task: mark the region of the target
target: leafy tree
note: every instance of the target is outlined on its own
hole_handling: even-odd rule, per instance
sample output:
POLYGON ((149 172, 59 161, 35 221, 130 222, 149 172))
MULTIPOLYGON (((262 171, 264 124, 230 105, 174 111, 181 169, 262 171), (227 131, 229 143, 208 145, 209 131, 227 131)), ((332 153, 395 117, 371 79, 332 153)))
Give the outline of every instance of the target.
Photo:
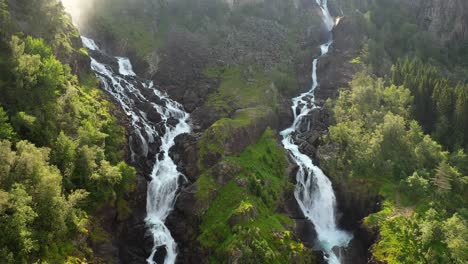
POLYGON ((392 114, 388 114, 384 117, 384 121, 382 125, 382 133, 383 139, 381 145, 381 153, 383 161, 393 168, 393 175, 400 179, 411 173, 413 165, 412 158, 412 154, 410 151, 411 144, 405 140, 407 132, 406 127, 406 123, 403 117, 397 116, 392 114))
POLYGON ((12 259, 25 263, 29 258, 30 254, 34 253, 38 248, 37 240, 34 239, 32 229, 33 223, 38 215, 32 208, 32 198, 26 191, 23 185, 19 184, 14 184, 9 194, 9 206, 7 210, 11 210, 11 212, 0 215, 0 222, 2 227, 0 231, 1 236, 0 245, 1 250, 0 255, 13 263, 12 259))
POLYGON ((404 187, 408 193, 410 193, 411 197, 416 198, 420 198, 425 197, 428 193, 430 185, 430 183, 428 179, 428 173, 420 172, 414 172, 411 176, 405 179, 404 183, 404 187), (422 174, 424 176, 419 176, 422 174))
POLYGON ((71 139, 67 136, 62 131, 57 138, 53 148, 52 153, 51 159, 53 164, 56 164, 64 176, 64 185, 67 190, 73 189, 73 185, 71 181, 73 173, 75 168, 77 143, 71 139))
POLYGON ((88 258, 91 252, 85 238, 90 234, 88 212, 94 213, 96 206, 114 201, 119 211, 119 219, 124 220, 130 213, 125 201, 125 193, 132 190, 134 184, 135 170, 122 161, 124 157, 125 131, 110 114, 114 106, 104 99, 101 91, 94 86, 81 86, 77 77, 72 74, 69 66, 77 57, 71 55, 79 49, 72 43, 79 43, 79 35, 72 26, 59 1, 42 0, 32 1, 19 0, 15 2, 15 19, 10 21, 8 1, 0 0, 0 94, 0 176, 0 263, 61 263, 88 258), (13 31, 21 33, 12 36, 13 31), (17 19, 23 22, 16 24, 17 19))
POLYGON ((4 108, 0 107, 0 140, 5 140, 3 139, 10 140, 11 140, 16 137, 15 132, 14 132, 12 127, 9 122, 8 117, 6 113, 3 109, 4 108))
POLYGON ((464 218, 457 214, 454 214, 451 218, 447 219, 443 224, 443 230, 445 234, 445 242, 450 250, 451 257, 453 262, 459 264, 468 262, 468 253, 466 249, 468 248, 468 240, 466 239, 468 236, 468 224, 464 218))
POLYGON ((0 0, 0 39, 4 39, 5 40, 11 33, 13 27, 10 14, 6 0, 0 0))
MULTIPOLYGON (((365 220, 366 224, 379 229, 379 239, 371 249, 375 260, 390 263, 466 263, 466 254, 460 249, 465 247, 462 237, 466 237, 466 190, 468 179, 465 175, 468 171, 466 154, 461 149, 451 154, 429 136, 424 134, 423 130, 417 122, 412 120, 408 106, 413 102, 408 89, 392 85, 386 86, 382 81, 359 73, 351 83, 351 89, 342 91, 332 106, 336 123, 330 127, 329 143, 334 147, 330 149, 332 159, 322 160, 322 165, 332 175, 348 186, 359 185, 358 194, 351 194, 359 198, 362 193, 362 185, 370 185, 368 189, 375 190, 386 198, 382 211, 371 215, 365 220)), ((449 115, 455 109, 441 98, 436 111, 449 115)), ((435 90, 441 93, 443 84, 435 90)), ((394 72, 401 78, 400 73, 394 72)))

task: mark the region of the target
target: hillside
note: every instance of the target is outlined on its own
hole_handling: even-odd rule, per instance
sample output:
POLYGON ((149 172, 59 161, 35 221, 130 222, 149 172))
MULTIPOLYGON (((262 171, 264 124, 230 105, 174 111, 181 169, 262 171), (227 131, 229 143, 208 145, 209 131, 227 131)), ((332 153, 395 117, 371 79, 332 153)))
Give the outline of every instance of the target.
POLYGON ((467 263, 468 238, 467 213, 468 156, 468 7, 464 0, 292 0, 79 0, 0 0, 0 239, 0 259, 7 263, 228 263, 467 263))

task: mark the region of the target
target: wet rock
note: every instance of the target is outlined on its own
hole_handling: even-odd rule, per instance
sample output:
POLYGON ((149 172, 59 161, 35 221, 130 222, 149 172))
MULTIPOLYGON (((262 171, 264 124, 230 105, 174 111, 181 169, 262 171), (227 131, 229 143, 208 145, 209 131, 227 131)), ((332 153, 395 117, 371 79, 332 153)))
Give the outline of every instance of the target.
POLYGON ((277 113, 278 117, 279 124, 278 130, 281 131, 291 126, 292 123, 294 118, 293 113, 291 109, 291 101, 288 97, 288 99, 283 100, 279 109, 278 114, 277 113))
POLYGON ((195 195, 198 189, 196 184, 191 184, 181 190, 173 212, 167 217, 166 224, 170 230, 173 237, 178 243, 179 253, 177 263, 205 263, 205 257, 200 254, 194 254, 194 252, 202 252, 196 238, 198 233, 198 229, 201 220, 200 216, 207 210, 208 204, 198 201, 195 195))
POLYGON ((311 145, 316 146, 320 143, 319 140, 322 135, 322 133, 316 130, 312 130, 308 132, 303 134, 302 136, 305 141, 311 145))
POLYGON ((173 117, 169 118, 166 122, 166 124, 173 127, 177 126, 177 125, 179 122, 179 120, 173 117))
MULTIPOLYGON (((306 219, 294 195, 294 185, 291 185, 291 188, 290 188, 285 191, 282 203, 279 204, 277 209, 277 211, 286 215, 292 219, 298 220, 302 220, 306 219)), ((298 167, 294 165, 288 174, 290 177, 293 183, 295 184, 296 180, 296 175, 298 167)))
POLYGON ((139 89, 140 91, 149 101, 158 105, 165 105, 165 102, 160 99, 154 92, 154 89, 158 89, 153 87, 154 88, 143 88, 139 89))
POLYGON ((311 144, 305 141, 301 141, 299 146, 299 150, 303 153, 311 157, 315 160, 316 148, 311 144))
POLYGON ((155 127, 158 134, 159 135, 164 135, 166 131, 166 129, 165 124, 161 122, 161 123, 156 124, 156 126, 155 127))
POLYGON ((157 250, 153 258, 153 261, 155 261, 155 263, 164 263, 165 258, 167 254, 167 250, 166 246, 161 246, 157 247, 157 250))
POLYGON ((208 106, 202 106, 195 109, 192 114, 192 118, 194 126, 193 128, 195 132, 203 131, 213 124, 216 121, 220 118, 223 113, 221 113, 212 108, 208 106))
POLYGON ((146 215, 146 193, 147 181, 141 174, 136 177, 136 189, 134 193, 128 196, 129 207, 132 210, 129 218, 119 224, 119 229, 115 231, 118 235, 119 253, 119 258, 121 263, 127 263, 131 264, 144 263, 146 262, 146 258, 150 255, 153 243, 153 239, 152 236, 148 235, 144 219, 146 215))
POLYGON ((310 220, 304 218, 302 219, 295 219, 295 233, 300 235, 299 237, 304 244, 304 245, 308 247, 313 248, 316 241, 317 235, 314 226, 310 220))
POLYGON ((105 54, 100 52, 89 50, 90 55, 96 59, 98 61, 110 67, 111 67, 112 71, 116 72, 117 74, 119 71, 119 67, 118 62, 116 58, 105 54))
POLYGON ((182 134, 175 138, 175 144, 170 150, 170 155, 171 157, 177 165, 179 170, 184 174, 191 183, 195 182, 199 175, 200 174, 198 166, 198 152, 197 137, 192 134, 182 134))
POLYGON ((141 104, 139 108, 140 108, 142 112, 146 114, 146 116, 148 119, 150 121, 154 124, 156 124, 162 121, 162 117, 161 116, 157 111, 153 104, 148 102, 145 102, 141 104))
POLYGON ((129 144, 130 144, 130 148, 134 151, 137 156, 141 156, 145 157, 147 156, 147 152, 146 139, 141 137, 137 132, 133 131, 132 131, 130 135, 129 144))
POLYGON ((363 228, 359 228, 353 232, 353 238, 349 243, 348 247, 339 249, 339 253, 343 264, 366 263, 370 263, 371 254, 368 250, 376 239, 374 235, 367 230, 363 228))
POLYGON ((353 232, 353 239, 350 244, 346 249, 340 249, 340 253, 344 264, 367 263, 368 255, 368 250, 377 237, 369 230, 361 226, 363 218, 370 214, 380 210, 380 198, 377 192, 365 181, 361 179, 350 178, 342 175, 331 175, 327 173, 327 162, 334 159, 334 156, 337 150, 335 145, 321 145, 317 153, 317 158, 321 164, 325 174, 329 175, 334 187, 339 215, 337 215, 337 222, 340 228, 353 232))

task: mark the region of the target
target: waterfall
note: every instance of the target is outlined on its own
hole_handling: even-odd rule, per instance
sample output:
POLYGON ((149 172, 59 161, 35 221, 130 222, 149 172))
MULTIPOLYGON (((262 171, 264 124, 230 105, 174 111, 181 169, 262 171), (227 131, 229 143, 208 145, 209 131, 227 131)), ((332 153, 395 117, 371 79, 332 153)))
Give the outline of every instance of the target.
MULTIPOLYGON (((149 159, 154 157, 148 157, 150 144, 154 143, 156 138, 161 138, 161 145, 150 176, 151 180, 148 184, 147 193, 147 216, 145 220, 147 227, 153 238, 153 249, 147 260, 148 264, 153 264, 155 254, 160 247, 166 247, 165 264, 175 263, 177 252, 177 246, 164 222, 173 208, 181 174, 177 169, 176 165, 169 155, 169 150, 175 144, 174 140, 178 135, 190 132, 191 128, 189 124, 189 114, 185 112, 180 104, 172 100, 164 93, 156 89, 151 81, 141 79, 137 77, 128 58, 118 57, 113 57, 118 67, 118 73, 109 65, 99 62, 95 57, 91 56, 91 67, 103 85, 103 89, 113 97, 130 119, 132 131, 130 141, 134 140, 140 149, 136 150, 130 147, 131 157, 135 161, 136 157, 143 157, 149 159), (161 116, 162 121, 157 125, 148 118, 147 107, 148 105, 161 116), (176 125, 167 123, 169 119, 178 121, 176 125), (162 124, 163 129, 156 127, 162 124)), ((98 54, 107 57, 91 38, 82 37, 83 45, 90 50, 92 54, 98 54)))
POLYGON ((321 51, 321 55, 313 60, 312 79, 313 82, 310 90, 292 99, 292 110, 294 114, 294 122, 290 127, 281 132, 283 145, 288 151, 291 157, 299 167, 296 177, 295 197, 300 207, 306 218, 312 222, 317 233, 316 247, 324 252, 326 260, 331 264, 337 264, 341 263, 339 256, 334 252, 333 248, 338 247, 346 247, 352 238, 351 234, 338 229, 336 222, 336 199, 331 182, 319 167, 314 164, 311 158, 300 152, 299 147, 294 141, 294 137, 298 132, 301 125, 305 121, 305 117, 314 109, 320 107, 315 104, 315 91, 318 86, 317 71, 317 66, 319 59, 327 54, 333 41, 331 32, 335 24, 333 17, 330 15, 327 4, 327 0, 316 0, 322 12, 322 19, 329 34, 329 40, 320 46, 321 51))

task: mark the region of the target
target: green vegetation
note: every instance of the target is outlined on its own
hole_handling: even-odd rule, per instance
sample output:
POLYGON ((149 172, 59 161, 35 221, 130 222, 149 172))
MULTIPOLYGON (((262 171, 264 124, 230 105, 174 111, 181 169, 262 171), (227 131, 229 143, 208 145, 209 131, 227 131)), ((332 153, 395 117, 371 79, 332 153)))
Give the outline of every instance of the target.
MULTIPOLYGON (((203 162, 204 157, 209 154, 211 155, 216 154, 223 156, 226 154, 230 154, 228 144, 232 143, 232 137, 240 132, 238 131, 251 128, 256 125, 256 121, 260 123, 261 119, 265 119, 272 114, 271 108, 259 106, 259 107, 241 109, 236 112, 233 118, 224 118, 220 119, 213 124, 206 130, 204 132, 199 142, 200 154, 200 161, 203 162)), ((244 138, 245 142, 251 138, 244 138)), ((250 136, 255 138, 255 135, 250 136)))
POLYGON ((63 262, 65 257, 72 254, 82 254, 71 244, 68 235, 88 232, 86 225, 86 213, 81 210, 79 206, 90 193, 82 189, 76 189, 66 194, 62 193, 62 177, 59 170, 54 166, 49 165, 48 160, 50 150, 44 148, 40 149, 25 141, 18 142, 15 147, 16 151, 12 150, 10 141, 0 141, 0 147, 2 168, 0 182, 0 188, 3 198, 1 205, 0 218, 1 227, 0 232, 1 236, 0 243, 0 258, 6 263, 29 263, 37 259, 55 262, 63 262))
MULTIPOLYGON (((67 14, 63 11, 63 7, 60 1, 54 0, 37 0, 33 1, 25 0, 17 0, 9 9, 21 23, 13 23, 10 19, 10 23, 8 23, 7 32, 11 33, 15 33, 20 30, 24 34, 43 38, 53 50, 55 55, 62 60, 67 60, 79 53, 79 49, 73 45, 79 40, 79 34, 75 27, 72 25, 71 20, 67 14)), ((0 4, 4 6, 4 10, 8 10, 4 0, 0 0, 5 4, 0 4)))
MULTIPOLYGON (((230 8, 226 1, 214 0, 175 0, 171 1, 139 0, 103 0, 95 2, 84 25, 101 34, 105 34, 106 38, 114 40, 118 46, 127 48, 142 58, 166 48, 171 48, 171 33, 178 32, 194 39, 202 39, 205 44, 216 53, 223 54, 212 54, 208 56, 226 56, 218 60, 231 59, 236 60, 247 55, 251 63, 254 57, 270 48, 263 47, 256 42, 260 40, 273 47, 274 52, 278 47, 280 51, 273 56, 281 58, 282 62, 289 61, 299 53, 300 47, 299 43, 305 31, 311 30, 310 25, 316 26, 315 30, 319 28, 319 18, 295 8, 293 2, 277 0, 272 0, 265 3, 261 1, 257 3, 244 3, 240 7, 230 8), (286 33, 283 38, 272 44, 270 38, 276 28, 280 34, 286 33), (239 54, 239 48, 245 51, 239 54), (251 52, 252 48, 256 52, 251 52)), ((252 64, 264 63, 264 61, 256 61, 252 64)), ((184 46, 176 42, 177 46, 184 46)), ((271 60, 268 56, 264 58, 271 60)))
MULTIPOLYGON (((282 199, 284 191, 290 191, 293 187, 285 175, 286 162, 284 150, 278 143, 272 130, 267 129, 257 143, 248 147, 237 157, 226 157, 224 161, 237 168, 238 173, 228 176, 234 178, 222 186, 214 185, 216 194, 211 203, 210 207, 202 217, 201 232, 198 239, 204 248, 212 252, 210 260, 211 263, 222 263, 227 260, 236 260, 242 263, 287 263, 294 260, 298 263, 310 263, 311 256, 310 251, 292 237, 290 230, 292 222, 286 216, 276 213, 276 209, 282 199)), ((206 181, 206 175, 199 178, 198 183, 206 181)))
POLYGON ((348 18, 356 31, 361 33, 364 37, 363 48, 363 59, 373 71, 384 74, 397 59, 405 56, 418 57, 427 61, 434 60, 440 62, 447 63, 447 49, 444 49, 434 38, 434 36, 420 28, 418 18, 412 14, 408 4, 400 0, 395 0, 387 1, 375 0, 352 1, 340 1, 340 8, 343 8, 349 14, 348 18), (432 43, 432 45, 427 45, 427 43, 432 43))
POLYGON ((271 82, 260 69, 255 69, 251 66, 249 67, 219 67, 206 69, 204 74, 210 77, 219 78, 221 81, 219 88, 208 97, 207 104, 217 111, 228 115, 237 109, 250 107, 254 105, 265 105, 274 108, 277 106, 278 100, 278 90, 273 86, 271 82))
POLYGON ((462 248, 467 248, 466 239, 468 230, 467 221, 468 215, 466 209, 467 202, 466 189, 468 182, 466 166, 468 159, 462 150, 450 154, 428 136, 423 134, 422 128, 411 117, 410 107, 414 101, 410 91, 403 86, 385 85, 384 81, 362 73, 357 75, 351 83, 351 91, 344 90, 333 104, 333 108, 336 124, 330 127, 329 142, 334 142, 337 147, 332 158, 324 163, 326 169, 341 181, 354 181, 359 178, 371 185, 367 188, 378 190, 385 198, 384 206, 381 212, 369 216, 366 220, 367 227, 378 227, 380 232, 379 240, 371 249, 376 260, 391 263, 466 263, 468 257, 462 248))
POLYGON ((94 30, 108 34, 116 41, 120 41, 122 45, 128 45, 139 57, 143 58, 155 50, 163 48, 167 40, 167 33, 174 28, 185 28, 193 30, 198 30, 205 27, 207 23, 218 23, 225 19, 221 14, 227 10, 227 5, 221 1, 215 0, 193 1, 184 0, 170 1, 159 1, 139 0, 135 1, 121 0, 105 0, 95 2, 94 7, 89 16, 89 21, 86 22, 86 26, 91 26, 94 30))
POLYGON ((420 21, 408 11, 407 3, 399 0, 389 1, 372 1, 339 1, 353 26, 364 38, 361 55, 352 62, 365 65, 366 72, 357 74, 350 84, 351 90, 342 90, 337 100, 330 103, 335 119, 335 124, 329 128, 328 147, 333 153, 331 157, 322 163, 331 176, 342 185, 352 188, 347 194, 361 197, 372 191, 385 197, 381 211, 367 217, 364 222, 367 227, 379 232, 378 240, 371 248, 374 261, 388 263, 466 263, 468 259, 466 252, 468 232, 467 195, 468 173, 466 165, 468 161, 465 152, 468 148, 466 134, 468 121, 467 117, 466 56, 463 43, 454 43, 449 49, 432 34, 421 29, 420 21), (379 79, 375 75, 384 77, 379 79))
POLYGON ((7 26, 0 37, 0 105, 0 212, 0 258, 3 263, 64 263, 68 261, 77 263, 83 260, 93 260, 93 254, 87 242, 99 228, 92 220, 95 211, 104 205, 117 206, 119 219, 123 220, 130 214, 123 195, 133 189, 135 170, 124 162, 125 131, 109 113, 115 107, 105 100, 94 79, 86 77, 86 85, 81 85, 69 66, 61 61, 73 61, 78 56, 84 56, 72 44, 78 35, 63 12, 61 4, 55 1, 19 1, 11 8, 4 1, 0 1, 0 23, 7 26), (20 19, 21 23, 11 18, 10 12, 20 19))
POLYGON ((403 85, 409 89, 415 98, 414 103, 414 116, 421 124, 427 133, 431 133, 436 140, 446 146, 452 149, 463 148, 468 149, 468 85, 461 82, 455 85, 449 79, 445 78, 438 68, 430 64, 426 64, 417 59, 413 60, 406 59, 398 62, 392 69, 392 82, 398 85, 403 85))
POLYGON ((206 69, 204 73, 206 76, 220 79, 220 84, 217 90, 209 95, 205 105, 214 110, 220 119, 210 126, 204 133, 199 143, 200 153, 200 167, 204 167, 203 162, 206 156, 218 155, 223 156, 231 154, 229 144, 233 144, 233 137, 241 131, 249 130, 252 133, 245 132, 242 144, 249 142, 253 143, 259 135, 252 131, 259 122, 265 123, 276 111, 281 98, 277 88, 268 78, 264 72, 259 69, 255 69, 252 67, 242 67, 218 67, 206 69))
POLYGON ((12 141, 16 136, 16 134, 13 129, 9 122, 8 117, 6 113, 2 107, 0 107, 0 140, 8 140, 12 141))
POLYGON ((97 1, 93 2, 93 8, 89 12, 88 16, 92 19, 86 23, 92 26, 93 30, 106 33, 107 34, 111 33, 115 44, 130 45, 139 56, 143 57, 151 52, 154 47, 154 40, 152 30, 153 20, 158 17, 158 14, 142 12, 139 11, 158 5, 154 1, 138 0, 131 3, 127 0, 107 0, 103 1, 97 1), (149 5, 149 7, 143 7, 143 5, 149 5))

